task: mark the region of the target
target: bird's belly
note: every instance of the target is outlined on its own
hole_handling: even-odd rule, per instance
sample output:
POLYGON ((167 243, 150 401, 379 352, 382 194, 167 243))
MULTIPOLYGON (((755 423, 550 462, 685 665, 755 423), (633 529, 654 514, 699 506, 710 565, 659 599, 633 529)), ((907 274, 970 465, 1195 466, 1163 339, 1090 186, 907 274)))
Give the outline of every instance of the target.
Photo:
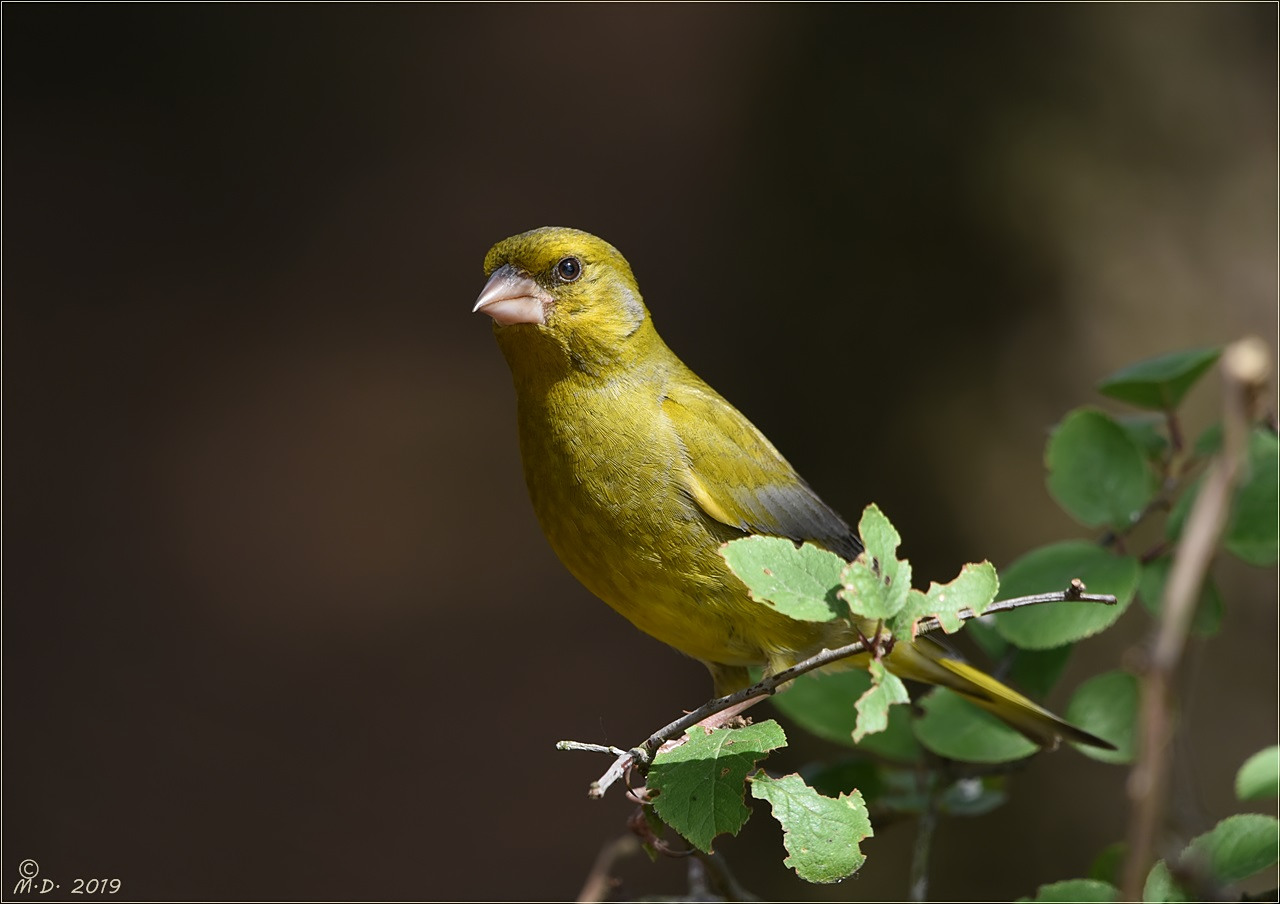
POLYGON ((730 665, 770 665, 821 646, 816 626, 792 620, 749 598, 746 588, 730 571, 717 551, 722 543, 740 534, 706 516, 680 488, 681 449, 650 430, 631 429, 615 420, 609 424, 609 437, 583 437, 580 429, 570 436, 545 423, 521 431, 522 458, 533 506, 551 546, 566 567, 584 586, 647 634, 699 660, 730 665))

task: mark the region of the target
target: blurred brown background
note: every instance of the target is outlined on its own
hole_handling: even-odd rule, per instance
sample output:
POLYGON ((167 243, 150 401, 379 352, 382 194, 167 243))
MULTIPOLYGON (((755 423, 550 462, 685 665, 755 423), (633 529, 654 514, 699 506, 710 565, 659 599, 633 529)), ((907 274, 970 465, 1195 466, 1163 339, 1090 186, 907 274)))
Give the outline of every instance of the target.
MULTIPOLYGON (((1086 534, 1056 509, 1044 490, 1040 457, 1046 430, 1108 371, 1148 355, 1276 330, 1276 10, 1274 5, 947 7, 569 5, 110 7, 6 4, 4 12, 5 357, 4 830, 1 887, 28 856, 68 894, 72 877, 120 877, 125 898, 558 899, 574 897, 600 845, 621 833, 629 804, 584 797, 605 760, 552 749, 561 737, 629 745, 709 691, 702 669, 641 635, 575 584, 546 549, 520 479, 509 378, 484 317, 470 314, 490 244, 536 225, 574 225, 607 237, 630 259, 664 337, 691 366, 745 411, 847 518, 875 500, 899 526, 918 575, 949 576, 967 559, 1007 562, 1038 543, 1086 534)), ((1084 872, 1097 850, 1124 834, 1123 772, 1067 752, 1037 758, 1014 782, 1013 803, 980 820, 945 822, 935 842, 934 897, 1002 899, 1084 872)), ((1234 768, 1276 735, 1275 574, 1222 562, 1226 631, 1190 651, 1176 826, 1191 835, 1231 812, 1234 768)), ((903 898, 912 827, 888 826, 868 845, 869 865, 845 886, 812 890, 783 869, 777 828, 762 817, 720 845, 749 887, 769 897, 903 898)), ((1116 665, 1147 624, 1135 606, 1115 631, 1079 647, 1056 706, 1082 677, 1116 665)), ((624 895, 682 889, 683 863, 627 865, 624 895)), ((1192 398, 1191 432, 1213 417, 1216 380, 1192 398)), ((791 764, 820 749, 798 738, 791 764)))

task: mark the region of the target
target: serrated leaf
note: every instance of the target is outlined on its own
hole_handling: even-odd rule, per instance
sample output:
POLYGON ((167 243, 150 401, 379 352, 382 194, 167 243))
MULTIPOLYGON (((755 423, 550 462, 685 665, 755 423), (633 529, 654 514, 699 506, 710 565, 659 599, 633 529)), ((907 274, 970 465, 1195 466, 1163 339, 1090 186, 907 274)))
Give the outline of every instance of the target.
MULTIPOLYGON (((857 724, 857 714, 853 703, 871 687, 870 673, 864 668, 849 668, 839 671, 806 674, 787 684, 782 692, 769 699, 776 708, 799 726, 823 739, 850 747, 855 746, 852 736, 857 724)), ((915 762, 921 752, 912 732, 910 712, 904 707, 890 707, 888 727, 880 733, 868 735, 856 744, 857 748, 897 761, 915 762)))
POLYGON ((897 558, 896 551, 901 541, 900 536, 876 505, 872 504, 866 507, 859 523, 859 532, 865 547, 864 553, 846 567, 841 579, 844 586, 838 595, 849 605, 852 613, 871 619, 888 619, 900 611, 906 603, 911 586, 912 571, 909 562, 897 558))
MULTIPOLYGON (((1137 593, 1139 601, 1152 615, 1158 616, 1161 610, 1164 589, 1172 563, 1172 557, 1167 555, 1143 564, 1137 593)), ((1212 636, 1219 631, 1223 615, 1223 602, 1211 575, 1206 575, 1191 623, 1191 630, 1199 636, 1212 636)))
POLYGON ((855 742, 861 741, 866 735, 883 731, 887 726, 890 705, 908 703, 910 699, 904 684, 899 678, 886 670, 882 662, 878 660, 871 660, 868 670, 871 676, 871 687, 856 701, 857 721, 852 737, 855 742))
POLYGON ((1115 595, 1117 605, 1068 601, 1031 607, 993 616, 997 630, 1007 640, 1018 646, 1031 649, 1050 649, 1099 633, 1115 622, 1130 605, 1136 590, 1141 570, 1137 558, 1117 556, 1087 541, 1066 541, 1036 549, 1015 561, 1002 572, 1000 600, 1065 589, 1075 577, 1081 579, 1091 593, 1115 595))
POLYGON ((1118 371, 1100 381, 1097 387, 1101 394, 1143 408, 1166 411, 1176 408, 1186 393, 1217 360, 1221 353, 1221 348, 1205 348, 1175 352, 1133 364, 1118 371))
POLYGON ((901 537, 889 520, 874 502, 865 508, 859 522, 859 535, 863 542, 866 552, 883 566, 896 559, 896 552, 901 543, 901 537))
POLYGON ((1069 413, 1053 431, 1046 449, 1047 482, 1050 493, 1063 509, 1086 527, 1108 526, 1121 529, 1131 526, 1153 497, 1158 485, 1157 476, 1144 452, 1124 429, 1106 414, 1095 409, 1081 408, 1069 413))
POLYGON ((1133 762, 1135 747, 1135 731, 1139 698, 1138 680, 1131 674, 1121 671, 1112 671, 1093 677, 1079 686, 1065 710, 1064 716, 1067 721, 1113 743, 1118 750, 1112 751, 1085 745, 1076 745, 1076 749, 1085 755, 1103 762, 1125 764, 1133 762))
POLYGON ((1250 813, 1233 815, 1222 820, 1210 831, 1193 839, 1182 854, 1183 863, 1206 870, 1219 883, 1234 883, 1247 878, 1264 869, 1275 866, 1278 861, 1277 850, 1280 845, 1280 821, 1268 815, 1250 813))
POLYGON ((1235 781, 1236 796, 1241 800, 1247 800, 1277 797, 1280 793, 1280 746, 1271 746, 1259 751, 1246 760, 1238 772, 1235 781))
POLYGON ((1034 898, 1019 898, 1018 902, 1083 902, 1114 902, 1120 899, 1119 889, 1109 883, 1093 879, 1073 879, 1040 886, 1034 898))
POLYGON ((842 587, 838 594, 848 605, 854 616, 872 620, 888 619, 898 613, 906 604, 912 591, 910 586, 911 570, 909 563, 895 560, 891 575, 887 577, 879 573, 867 564, 863 555, 847 566, 841 577, 842 587))
POLYGON ((999 588, 999 581, 996 570, 990 562, 979 563, 967 563, 952 581, 946 584, 931 583, 927 592, 910 591, 906 607, 890 622, 890 630, 896 637, 914 637, 916 622, 927 616, 936 616, 944 633, 953 633, 959 630, 964 622, 959 613, 970 608, 979 616, 994 599, 999 588))
POLYGON ((713 839, 721 833, 737 834, 751 813, 744 803, 744 784, 746 777, 769 751, 786 745, 785 735, 778 723, 769 720, 742 728, 713 730, 709 733, 699 727, 691 729, 687 743, 657 755, 649 771, 647 783, 650 790, 658 792, 654 800, 654 809, 663 820, 699 849, 710 854, 713 839))
POLYGON ((783 826, 783 839, 788 855, 783 864, 794 869, 800 878, 813 883, 833 883, 848 877, 858 870, 866 859, 859 847, 860 842, 873 834, 863 798, 857 790, 834 799, 820 795, 794 774, 775 779, 759 772, 751 781, 752 797, 769 802, 774 818, 783 826))
POLYGON ((845 615, 847 611, 836 595, 841 583, 841 575, 847 563, 838 555, 809 543, 797 547, 788 539, 755 535, 724 544, 719 551, 732 570, 748 587, 751 597, 796 620, 821 622, 845 615))
POLYGON ((1008 762, 1029 756, 1039 750, 1038 746, 988 712, 976 706, 957 694, 944 688, 937 688, 920 700, 925 715, 914 722, 915 735, 924 747, 944 757, 971 762, 988 763, 1008 762))

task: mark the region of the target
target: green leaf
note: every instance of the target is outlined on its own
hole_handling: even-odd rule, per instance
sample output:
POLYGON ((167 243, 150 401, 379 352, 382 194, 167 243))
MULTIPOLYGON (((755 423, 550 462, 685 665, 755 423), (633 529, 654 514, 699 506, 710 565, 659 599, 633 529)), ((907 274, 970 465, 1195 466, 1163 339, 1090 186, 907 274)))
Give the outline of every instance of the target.
POLYGON ((1233 512, 1224 539, 1224 546, 1237 557, 1250 564, 1261 567, 1277 564, 1277 513, 1280 508, 1277 477, 1280 466, 1280 442, 1275 434, 1263 428, 1256 428, 1250 436, 1248 454, 1248 475, 1237 491, 1233 512))
POLYGON ((1128 848, 1125 842, 1115 842, 1102 850, 1095 858, 1089 869, 1088 878, 1106 882, 1118 885, 1128 848))
POLYGON ((1108 763, 1127 764, 1133 761, 1135 749, 1135 733, 1139 695, 1138 681, 1133 675, 1122 671, 1112 671, 1093 677, 1079 686, 1063 714, 1066 720, 1116 745, 1117 750, 1110 751, 1085 745, 1076 745, 1077 750, 1089 757, 1108 763))
POLYGON ((695 726, 689 733, 689 740, 684 744, 658 755, 650 769, 647 784, 651 791, 657 791, 653 806, 664 821, 702 851, 710 853, 713 839, 721 833, 737 834, 751 813, 744 803, 744 783, 747 775, 769 751, 785 745, 785 735, 777 723, 770 720, 738 729, 717 729, 710 732, 695 726))
POLYGON ((1280 793, 1280 747, 1270 746, 1252 755, 1241 767, 1237 774, 1235 784, 1237 798, 1247 800, 1277 797, 1280 793))
POLYGON ((1278 862, 1277 849, 1280 844, 1280 821, 1268 815, 1250 813, 1233 815, 1222 820, 1210 831, 1192 840, 1182 855, 1182 862, 1194 868, 1206 869, 1217 883, 1233 883, 1245 879, 1262 870, 1275 866, 1278 862))
POLYGON ((920 759, 922 752, 912 730, 913 719, 909 708, 904 706, 889 707, 888 725, 883 731, 865 736, 857 745, 857 749, 871 753, 886 759, 901 762, 914 762, 920 759))
POLYGON ((774 779, 761 771, 750 780, 752 797, 769 802, 774 817, 784 829, 784 845, 789 853, 783 864, 794 869, 799 877, 811 883, 833 883, 848 877, 858 870, 866 859, 859 847, 860 842, 873 834, 862 795, 856 791, 834 798, 824 797, 806 785, 797 774, 774 779))
MULTIPOLYGON (((1166 555, 1143 565, 1137 593, 1139 601, 1153 616, 1158 616, 1161 610, 1164 589, 1172 563, 1172 557, 1166 555)), ((1223 602, 1211 575, 1206 575, 1192 620, 1191 631, 1202 636, 1211 636, 1219 631, 1223 614, 1223 602)))
POLYGON ((867 553, 884 567, 896 560, 896 552, 901 543, 901 537, 889 520, 874 502, 865 508, 859 522, 859 533, 867 553))
POLYGON ((911 586, 911 567, 909 562, 897 559, 896 551, 901 541, 900 536, 876 505, 872 504, 867 506, 859 523, 859 531, 866 551, 846 567, 841 578, 843 586, 838 596, 849 604, 852 613, 871 619, 888 619, 901 610, 906 603, 911 586))
MULTIPOLYGON (((1271 816, 1260 814, 1237 814, 1221 821, 1210 831, 1195 838, 1184 850, 1179 859, 1179 874, 1201 880, 1199 892, 1220 892, 1219 886, 1238 882, 1278 863, 1277 848, 1280 843, 1280 822, 1271 816)), ((1144 885, 1143 900, 1153 902, 1182 902, 1205 899, 1193 895, 1176 879, 1165 861, 1161 860, 1151 870, 1144 885)))
POLYGON ((781 692, 770 698, 772 705, 794 722, 811 733, 828 741, 853 747, 852 733, 856 725, 856 714, 852 703, 871 687, 870 674, 865 669, 857 668, 828 673, 808 673, 784 685, 781 692))
POLYGON ((1040 886, 1034 898, 1019 898, 1019 902, 1111 902, 1118 901, 1120 897, 1119 889, 1109 883, 1093 879, 1070 879, 1040 886))
POLYGON ((1167 421, 1165 414, 1141 413, 1117 416, 1115 420, 1130 437, 1138 448, 1143 451, 1149 462, 1163 462, 1169 448, 1169 442, 1164 432, 1167 421))
MULTIPOLYGON (((1261 568, 1277 564, 1277 512, 1280 507, 1280 493, 1277 488, 1277 470, 1280 465, 1280 451, 1276 435, 1263 427, 1256 427, 1250 435, 1246 468, 1236 492, 1232 508, 1222 541, 1225 548, 1247 563, 1261 568)), ((1202 475, 1182 493, 1166 520, 1165 533, 1170 540, 1178 539, 1204 479, 1202 475)))
POLYGON ((719 551, 736 575, 747 585, 753 599, 772 606, 780 612, 800 621, 824 622, 847 614, 836 595, 846 563, 840 556, 809 543, 797 547, 788 539, 753 535, 723 545, 719 551))
POLYGON ((926 594, 916 590, 910 590, 906 607, 890 623, 890 632, 897 637, 914 637, 916 621, 926 616, 937 616, 944 633, 953 633, 959 630, 964 622, 959 613, 970 608, 979 616, 994 599, 999 587, 999 580, 994 566, 985 562, 966 564, 956 578, 944 586, 932 582, 926 594))
POLYGON ((998 763, 1020 759, 1035 753, 1039 747, 991 714, 945 688, 937 688, 920 700, 925 715, 914 723, 916 737, 926 748, 944 757, 971 762, 998 763))
POLYGON ((1010 645, 996 630, 994 624, 994 616, 987 616, 982 618, 971 620, 966 627, 967 634, 986 655, 990 660, 995 661, 1002 659, 1009 651, 1010 645))
POLYGON ((878 660, 872 660, 868 666, 872 681, 871 687, 856 701, 855 706, 858 716, 856 726, 852 735, 854 741, 859 742, 868 734, 882 732, 887 726, 890 705, 908 703, 910 699, 902 680, 886 670, 882 662, 878 660))
POLYGON ((858 560, 848 564, 841 577, 842 587, 838 594, 848 605, 854 616, 874 620, 890 618, 904 607, 911 591, 910 582, 911 569, 909 563, 895 561, 891 576, 887 578, 878 573, 860 556, 858 560))
POLYGON ((1046 451, 1047 482, 1050 493, 1060 506, 1082 524, 1089 527, 1108 526, 1123 530, 1135 522, 1157 489, 1158 481, 1145 453, 1127 432, 1109 416, 1095 409, 1081 408, 1069 413, 1052 433, 1046 451))
POLYGON ((1134 364, 1118 371, 1100 381, 1097 388, 1104 395, 1143 408, 1166 411, 1176 408, 1186 393, 1195 383, 1216 361, 1221 353, 1221 348, 1205 348, 1175 352, 1134 364))
POLYGON ((1138 560, 1127 556, 1117 556, 1087 541, 1065 541, 1036 549, 1015 561, 1002 574, 1000 598, 1006 599, 1066 589, 1074 578, 1082 579, 1089 592, 1115 595, 1117 605, 1068 601, 1032 607, 994 616, 996 628, 1005 639, 1021 647, 1038 650, 1054 648, 1102 632, 1117 620, 1132 601, 1141 571, 1138 560))
POLYGON ((1151 869, 1144 884, 1142 901, 1147 902, 1188 902, 1192 900, 1175 880, 1165 861, 1160 859, 1151 869))
POLYGON ((1057 683, 1069 660, 1074 648, 1068 644, 1046 650, 1017 649, 1008 671, 1010 682, 1019 688, 1028 696, 1034 699, 1043 699, 1057 683))
MULTIPOLYGON (((857 725, 857 714, 853 703, 871 688, 871 676, 865 668, 851 668, 838 671, 806 674, 785 685, 783 691, 770 698, 773 705, 788 718, 806 730, 826 740, 847 746, 854 746, 852 735, 857 725)), ((857 749, 868 751, 892 760, 914 762, 919 758, 920 750, 911 729, 911 715, 905 707, 890 707, 888 727, 881 733, 869 735, 857 744, 857 749)))

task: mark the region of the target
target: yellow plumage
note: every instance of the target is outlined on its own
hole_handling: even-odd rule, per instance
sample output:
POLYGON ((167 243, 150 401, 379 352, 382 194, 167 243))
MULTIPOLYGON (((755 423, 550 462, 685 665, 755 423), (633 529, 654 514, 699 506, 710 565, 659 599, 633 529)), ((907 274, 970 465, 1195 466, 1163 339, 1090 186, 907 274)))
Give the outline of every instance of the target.
MULTIPOLYGON (((533 508, 555 553, 582 584, 645 632, 707 665, 719 695, 747 685, 747 666, 782 669, 822 649, 853 640, 852 629, 795 621, 752 600, 716 550, 726 541, 754 533, 811 541, 852 560, 862 548, 853 530, 817 496, 760 431, 675 356, 656 333, 628 263, 611 245, 585 232, 546 227, 501 241, 485 257, 487 284, 475 307, 494 318, 496 337, 511 369, 516 392, 521 453, 533 508)), ((945 685, 969 697, 1039 743, 1052 747, 1060 737, 1108 746, 923 639, 895 644, 886 665, 900 677, 945 685)))

